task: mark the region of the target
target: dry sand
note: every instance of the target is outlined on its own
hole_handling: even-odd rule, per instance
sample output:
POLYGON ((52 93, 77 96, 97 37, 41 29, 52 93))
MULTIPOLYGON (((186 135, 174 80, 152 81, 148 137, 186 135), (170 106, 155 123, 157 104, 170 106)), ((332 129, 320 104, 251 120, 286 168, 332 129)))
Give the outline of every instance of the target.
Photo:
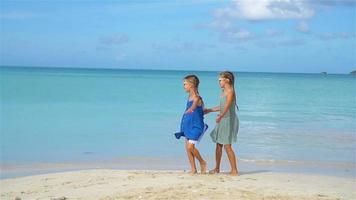
POLYGON ((277 199, 290 200, 300 200, 307 199, 316 200, 345 199, 349 200, 356 199, 356 179, 319 175, 265 172, 259 171, 245 172, 241 172, 240 176, 234 177, 224 173, 211 175, 191 175, 182 171, 158 171, 128 170, 116 170, 96 169, 94 170, 89 170, 55 173, 24 177, 7 179, 0 180, 0 189, 1 199, 7 200, 22 199, 22 200, 33 199, 53 199, 57 200, 64 199, 103 200, 126 199, 196 199, 207 200, 232 199, 273 200, 277 199))

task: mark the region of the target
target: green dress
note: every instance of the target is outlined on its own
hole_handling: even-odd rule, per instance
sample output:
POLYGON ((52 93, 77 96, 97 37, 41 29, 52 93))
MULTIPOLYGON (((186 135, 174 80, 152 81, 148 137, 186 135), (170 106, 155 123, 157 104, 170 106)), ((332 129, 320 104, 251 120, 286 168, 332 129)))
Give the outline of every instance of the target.
MULTIPOLYGON (((239 120, 237 115, 236 112, 235 100, 234 99, 230 107, 230 108, 223 118, 221 119, 220 123, 217 123, 215 127, 210 134, 211 138, 212 138, 213 142, 221 144, 232 144, 232 142, 236 142, 239 126, 239 120)), ((220 98, 220 112, 223 112, 226 101, 226 96, 220 98)))

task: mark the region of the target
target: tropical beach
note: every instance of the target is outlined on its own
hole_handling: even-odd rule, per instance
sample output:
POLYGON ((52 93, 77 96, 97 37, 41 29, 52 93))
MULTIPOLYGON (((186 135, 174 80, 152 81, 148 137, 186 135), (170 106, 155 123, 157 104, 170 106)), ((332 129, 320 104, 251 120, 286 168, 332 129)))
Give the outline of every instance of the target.
MULTIPOLYGON (((180 71, 95 70, 89 69, 1 68, 2 102, 3 126, 2 141, 1 184, 1 199, 52 199, 213 199, 237 198, 254 199, 353 199, 355 195, 355 183, 356 169, 353 155, 355 151, 355 137, 353 133, 354 113, 352 98, 355 94, 349 92, 356 79, 348 75, 313 75, 238 73, 239 90, 247 96, 241 98, 239 106, 243 108, 239 113, 244 125, 240 130, 238 143, 234 147, 237 153, 240 176, 232 177, 227 174, 229 168, 227 158, 223 154, 222 174, 189 175, 182 140, 177 140, 173 134, 178 128, 181 110, 180 103, 185 97, 184 93, 169 104, 160 105, 163 111, 155 112, 155 106, 156 95, 144 94, 146 104, 137 104, 142 100, 141 95, 131 96, 129 102, 124 98, 125 88, 117 88, 118 83, 124 80, 129 84, 138 84, 135 77, 140 77, 142 86, 136 88, 149 87, 149 91, 161 90, 165 93, 173 92, 179 94, 182 75, 192 72, 180 71), (298 87, 299 92, 294 93, 295 97, 303 96, 305 103, 300 102, 299 112, 284 113, 290 110, 289 104, 283 105, 275 104, 274 100, 258 101, 259 95, 255 95, 252 83, 262 80, 271 93, 276 90, 294 90, 298 87), (103 84, 110 85, 102 95, 110 98, 103 98, 92 93, 87 87, 100 89, 103 84), (132 120, 140 121, 140 127, 123 126, 132 120), (318 89, 319 102, 315 97, 315 93, 308 93, 310 86, 318 89), (129 110, 133 114, 119 119, 115 117, 129 110), (263 107, 258 102, 268 106, 269 115, 263 115, 263 107), (278 86, 282 82, 298 82, 298 85, 284 84, 285 88, 278 86), (168 79, 175 81, 164 88, 160 87, 168 79), (60 89, 53 90, 59 82, 67 83, 60 89), (36 88, 30 95, 25 92, 29 86, 36 88), (81 92, 74 88, 70 89, 70 85, 81 85, 81 92), (127 107, 115 108, 118 101, 127 107), (337 99, 339 107, 329 107, 337 99), (337 92, 334 97, 330 91, 334 86, 337 92), (146 132, 152 127, 157 127, 155 132, 146 132), (148 120, 148 116, 153 116, 156 122, 148 120), (160 121, 167 121, 165 125, 159 124, 160 121), (336 96, 341 94, 345 96, 340 99, 336 96), (344 120, 328 122, 339 118, 344 120), (330 150, 330 144, 336 148, 330 150), (101 113, 96 112, 100 106, 101 113), (312 117, 313 121, 305 120, 312 117), (151 113, 161 113, 155 116, 151 113), (69 121, 76 122, 68 125, 69 121)), ((214 87, 217 72, 197 72, 202 81, 201 93, 205 94, 206 104, 215 105, 214 97, 219 91, 212 92, 210 88, 214 87)), ((209 135, 205 135, 198 145, 211 170, 214 165, 214 145, 209 139, 209 135)), ((284 98, 280 92, 278 101, 292 101, 286 91, 284 98)), ((210 125, 214 124, 214 116, 206 116, 205 121, 210 125)))
POLYGON ((88 200, 141 199, 181 199, 202 200, 206 199, 295 200, 356 200, 356 100, 355 51, 356 47, 355 20, 356 3, 348 0, 312 1, 263 0, 259 1, 235 0, 217 1, 213 0, 149 1, 73 1, 63 0, 54 2, 33 0, 21 1, 2 0, 0 9, 0 200, 48 199, 52 200, 77 199, 88 200))
POLYGON ((1 180, 1 199, 14 199, 17 197, 23 199, 80 199, 97 200, 101 199, 105 200, 124 199, 213 199, 245 199, 258 200, 262 199, 271 200, 281 199, 286 200, 299 200, 303 199, 318 200, 354 199, 356 195, 355 188, 355 180, 344 178, 325 176, 280 173, 260 172, 241 173, 239 177, 232 177, 227 174, 211 175, 200 175, 192 176, 181 171, 170 171, 106 170, 86 170, 81 171, 57 173, 5 180, 1 180))

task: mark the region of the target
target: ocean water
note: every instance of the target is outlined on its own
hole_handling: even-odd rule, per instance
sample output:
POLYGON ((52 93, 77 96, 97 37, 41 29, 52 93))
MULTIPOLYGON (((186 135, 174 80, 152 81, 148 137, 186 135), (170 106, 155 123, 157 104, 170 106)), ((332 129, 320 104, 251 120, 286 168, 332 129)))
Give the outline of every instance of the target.
MULTIPOLYGON (((51 163, 91 161, 96 162, 105 159, 132 157, 174 158, 185 159, 184 142, 173 137, 173 133, 179 130, 180 120, 185 107, 187 96, 182 87, 182 78, 189 74, 197 74, 201 82, 199 90, 206 107, 218 106, 220 90, 218 83, 218 72, 97 69, 85 69, 10 67, 0 67, 0 74, 0 115, 0 158, 2 164, 51 163)), ((252 73, 236 72, 236 88, 238 96, 240 127, 237 143, 233 145, 240 160, 248 162, 261 162, 265 161, 280 162, 333 163, 350 166, 355 171, 356 150, 356 77, 349 75, 294 74, 280 73, 252 73)), ((204 117, 209 129, 198 146, 203 156, 213 160, 215 147, 210 138, 209 133, 214 127, 216 114, 212 113, 204 117)))

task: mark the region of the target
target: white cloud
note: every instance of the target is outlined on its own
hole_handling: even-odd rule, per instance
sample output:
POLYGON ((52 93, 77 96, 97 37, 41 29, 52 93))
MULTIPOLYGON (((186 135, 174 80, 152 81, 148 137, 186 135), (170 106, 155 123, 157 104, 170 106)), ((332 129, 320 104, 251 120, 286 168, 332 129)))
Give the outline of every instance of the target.
POLYGON ((234 0, 230 6, 224 8, 216 9, 214 15, 216 19, 234 19, 238 18, 257 21, 260 20, 283 19, 298 19, 309 18, 313 16, 315 11, 307 2, 306 0, 257 0, 259 1, 251 0, 234 0))
POLYGON ((324 40, 339 39, 349 39, 355 37, 350 33, 331 33, 311 34, 311 29, 308 22, 317 12, 321 11, 323 7, 350 6, 356 6, 356 0, 272 0, 232 0, 227 6, 215 9, 213 13, 213 19, 208 23, 199 25, 200 28, 207 28, 212 30, 218 34, 221 41, 233 44, 249 41, 254 41, 258 46, 267 47, 293 46, 297 46, 306 44, 306 41, 297 39, 289 39, 285 37, 289 32, 283 35, 283 31, 270 28, 268 28, 262 33, 255 29, 249 29, 249 25, 253 24, 257 26, 260 24, 267 24, 274 20, 282 20, 299 21, 294 28, 297 31, 317 37, 324 40), (263 41, 270 37, 274 37, 275 42, 263 41))
MULTIPOLYGON (((281 31, 270 29, 266 30, 263 36, 254 35, 250 30, 242 29, 241 27, 237 27, 239 20, 255 21, 259 21, 289 19, 305 19, 313 17, 315 12, 312 6, 308 2, 307 0, 233 0, 230 5, 225 7, 216 9, 214 12, 214 19, 205 27, 211 28, 219 32, 223 41, 233 42, 236 41, 240 42, 255 39, 259 39, 265 37, 276 37, 282 35, 281 31)), ((300 28, 305 32, 309 31, 309 27, 305 26, 300 28)))

